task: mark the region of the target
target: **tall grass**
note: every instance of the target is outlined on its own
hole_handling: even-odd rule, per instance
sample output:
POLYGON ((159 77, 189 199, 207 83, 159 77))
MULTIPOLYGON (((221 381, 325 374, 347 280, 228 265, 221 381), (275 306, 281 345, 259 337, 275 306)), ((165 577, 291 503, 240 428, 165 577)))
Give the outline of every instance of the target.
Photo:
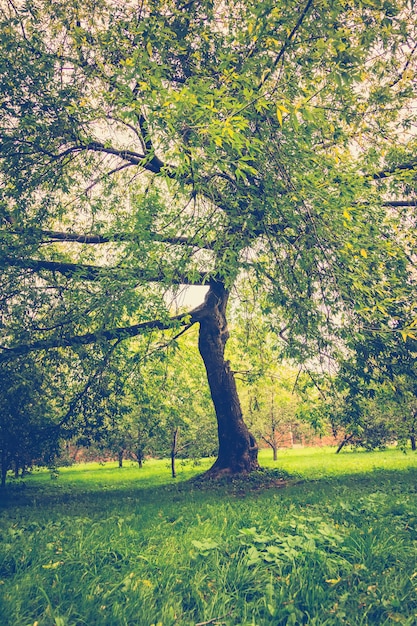
MULTIPOLYGON (((207 622, 228 625, 307 624, 316 625, 417 624, 417 455, 393 450, 372 453, 350 452, 336 456, 333 449, 284 451, 276 466, 296 476, 285 486, 260 489, 261 481, 257 476, 246 485, 239 481, 208 487, 185 481, 208 466, 179 465, 179 477, 174 483, 165 462, 148 462, 144 468, 88 465, 62 469, 57 480, 52 480, 47 472, 38 472, 27 480, 25 488, 12 490, 16 501, 8 500, 0 515, 0 625, 9 626, 72 626, 85 624, 109 626, 192 625, 207 622)), ((264 455, 263 464, 273 466, 264 455)))

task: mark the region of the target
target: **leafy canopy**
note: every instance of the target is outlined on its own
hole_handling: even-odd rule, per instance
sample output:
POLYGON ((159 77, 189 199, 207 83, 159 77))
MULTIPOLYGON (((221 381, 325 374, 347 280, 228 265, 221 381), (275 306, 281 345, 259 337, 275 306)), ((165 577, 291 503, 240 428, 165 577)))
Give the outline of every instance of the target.
MULTIPOLYGON (((3 0, 0 14, 1 180, 2 341, 7 357, 19 351, 122 338, 151 329, 185 325, 199 320, 194 314, 169 321, 169 295, 185 285, 206 285, 216 279, 231 289, 237 280, 249 281, 263 310, 299 359, 309 359, 340 333, 347 337, 377 311, 387 311, 387 302, 409 301, 406 319, 398 326, 405 332, 416 316, 409 263, 414 247, 413 235, 401 228, 415 205, 415 94, 416 19, 413 2, 381 0, 236 1, 157 1, 133 2, 29 0, 18 4, 3 0)), ((393 316, 383 314, 378 330, 386 328, 393 316)))

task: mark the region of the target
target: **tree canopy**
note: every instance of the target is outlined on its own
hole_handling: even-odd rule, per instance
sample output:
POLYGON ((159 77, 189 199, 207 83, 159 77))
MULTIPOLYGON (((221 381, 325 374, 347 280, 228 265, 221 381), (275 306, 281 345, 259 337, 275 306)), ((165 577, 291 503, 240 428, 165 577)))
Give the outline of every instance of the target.
POLYGON ((405 338, 411 334, 415 317, 413 259, 415 242, 412 230, 403 225, 414 225, 416 149, 415 123, 417 20, 413 1, 366 0, 210 1, 151 0, 142 2, 29 0, 18 3, 2 0, 0 29, 1 283, 1 360, 33 352, 96 344, 112 346, 137 334, 169 330, 175 335, 195 323, 200 323, 199 343, 218 420, 219 457, 211 473, 256 469, 256 443, 244 424, 233 375, 224 353, 228 334, 226 314, 228 301, 245 282, 289 352, 300 361, 326 359, 356 332, 401 332, 405 338), (186 312, 172 311, 172 297, 189 284, 209 287, 204 303, 186 312), (397 302, 402 302, 403 317, 395 316, 397 302))

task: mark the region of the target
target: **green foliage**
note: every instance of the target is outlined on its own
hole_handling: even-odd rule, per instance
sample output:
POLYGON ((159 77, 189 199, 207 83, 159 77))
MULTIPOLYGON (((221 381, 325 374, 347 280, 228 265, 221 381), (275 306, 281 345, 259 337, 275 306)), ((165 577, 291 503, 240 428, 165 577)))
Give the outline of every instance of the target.
POLYGON ((5 486, 7 470, 14 468, 15 476, 28 470, 35 464, 47 464, 52 461, 59 448, 60 430, 50 391, 47 386, 48 382, 47 378, 31 359, 15 361, 11 364, 3 364, 0 368, 0 462, 1 486, 5 486))
POLYGON ((288 350, 303 361, 336 334, 349 335, 363 313, 410 296, 412 289, 405 252, 414 245, 411 233, 397 235, 402 219, 413 216, 405 206, 398 215, 388 211, 381 198, 413 200, 415 138, 406 133, 414 122, 414 56, 408 45, 415 35, 416 20, 410 3, 309 2, 303 7, 297 2, 194 2, 187 6, 163 0, 144 3, 138 15, 135 5, 114 6, 113 2, 52 3, 44 0, 31 10, 9 4, 1 14, 2 187, 4 286, 10 312, 3 345, 56 339, 154 318, 166 319, 167 309, 162 294, 171 284, 206 283, 210 277, 220 277, 229 288, 242 273, 252 278, 276 331, 287 325, 288 350), (103 238, 106 252, 87 243, 90 234, 103 238), (22 323, 24 304, 35 312, 22 323), (16 300, 12 279, 23 289, 16 300), (61 243, 75 233, 75 243, 61 243), (85 269, 85 264, 94 264, 98 271, 85 269), (61 264, 76 263, 72 270, 61 264))
POLYGON ((325 399, 321 398, 316 401, 314 409, 329 419, 335 430, 340 429, 346 436, 349 443, 370 449, 397 441, 403 447, 409 439, 415 445, 416 427, 415 342, 413 338, 403 341, 400 334, 392 333, 382 337, 375 334, 353 337, 350 341, 350 353, 340 361, 340 367, 336 376, 328 378, 323 389, 325 399))
POLYGON ((214 416, 210 408, 209 390, 204 378, 203 366, 194 346, 192 337, 184 337, 176 341, 169 342, 149 354, 143 354, 141 342, 127 349, 126 344, 120 344, 109 357, 107 363, 88 376, 78 395, 71 404, 71 416, 66 423, 75 445, 87 446, 96 452, 96 456, 107 455, 134 459, 141 465, 149 455, 158 458, 167 456, 170 452, 173 431, 178 428, 179 434, 177 456, 181 458, 196 458, 213 455, 217 448, 214 424, 214 416))

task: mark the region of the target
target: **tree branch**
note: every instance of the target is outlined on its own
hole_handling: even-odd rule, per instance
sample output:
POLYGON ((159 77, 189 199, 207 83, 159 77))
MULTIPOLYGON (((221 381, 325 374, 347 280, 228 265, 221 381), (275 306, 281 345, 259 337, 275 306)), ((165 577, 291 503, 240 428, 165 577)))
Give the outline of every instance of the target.
MULTIPOLYGON (((104 267, 88 265, 83 264, 31 259, 19 259, 8 257, 3 257, 3 263, 7 266, 19 267, 25 269, 30 269, 36 272, 44 270, 46 271, 57 272, 63 275, 79 278, 81 280, 89 280, 93 281, 106 275, 116 274, 124 268, 117 267, 104 267)), ((206 284, 209 274, 201 272, 193 272, 195 278, 190 279, 186 276, 178 276, 170 277, 171 284, 180 285, 191 285, 200 286, 206 284)), ((148 282, 163 282, 166 278, 163 272, 156 273, 152 274, 142 270, 138 269, 133 271, 135 278, 148 282)))
POLYGON ((401 81, 403 77, 411 62, 414 55, 417 50, 417 43, 416 43, 411 51, 405 64, 403 68, 400 72, 397 77, 389 86, 391 88, 393 87, 401 81))
POLYGON ((367 175, 368 178, 373 178, 374 180, 378 180, 386 178, 391 176, 400 171, 411 171, 416 170, 417 166, 417 159, 404 163, 400 164, 392 168, 387 168, 378 172, 376 172, 370 175, 367 175))
POLYGON ((416 200, 402 201, 385 201, 382 206, 393 207, 410 207, 417 206, 417 200, 415 199, 416 200))
POLYGON ((188 313, 182 314, 172 317, 165 321, 159 320, 154 320, 130 326, 99 331, 82 335, 77 335, 41 340, 28 344, 23 344, 10 348, 2 346, 3 352, 0 353, 0 363, 7 361, 34 351, 45 350, 56 348, 86 345, 102 341, 122 340, 137 336, 146 332, 156 330, 162 331, 172 329, 179 324, 186 328, 190 327, 201 319, 203 310, 201 306, 188 313))
POLYGON ((287 37, 281 49, 278 54, 274 60, 273 64, 269 71, 263 78, 258 85, 258 89, 263 86, 265 82, 268 77, 278 65, 281 59, 285 53, 288 47, 301 25, 303 21, 307 15, 313 3, 313 0, 308 0, 295 25, 292 30, 287 37))
MULTIPOLYGON (((85 244, 102 244, 116 242, 131 242, 139 239, 134 233, 128 234, 123 233, 119 234, 117 233, 111 236, 73 233, 62 231, 40 230, 39 234, 52 241, 56 241, 71 242, 85 244)), ((151 233, 152 240, 161 243, 165 243, 175 245, 187 245, 191 247, 196 247, 211 250, 213 249, 213 243, 202 244, 198 244, 188 237, 182 236, 167 236, 151 233)), ((14 231, 19 234, 17 230, 14 231)))

